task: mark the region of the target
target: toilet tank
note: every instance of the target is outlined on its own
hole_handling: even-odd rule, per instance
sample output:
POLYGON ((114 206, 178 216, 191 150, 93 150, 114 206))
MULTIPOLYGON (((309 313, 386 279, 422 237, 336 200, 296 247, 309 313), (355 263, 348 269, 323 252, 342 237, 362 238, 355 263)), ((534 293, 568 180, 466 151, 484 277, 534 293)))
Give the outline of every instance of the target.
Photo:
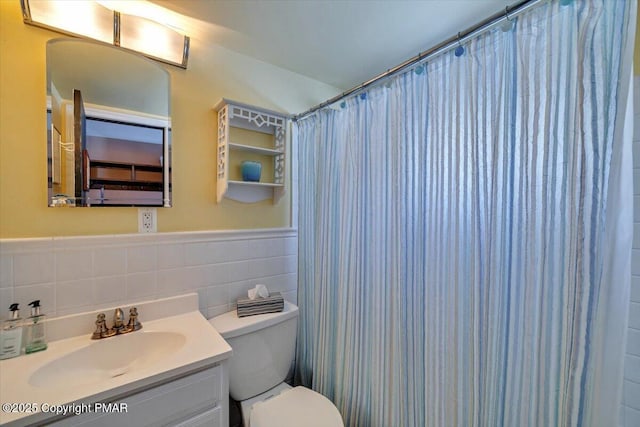
POLYGON ((235 310, 213 318, 209 321, 233 349, 233 354, 229 361, 229 389, 231 397, 239 402, 269 390, 284 381, 291 367, 294 358, 297 327, 298 307, 285 301, 283 312, 273 313, 238 318, 235 310))

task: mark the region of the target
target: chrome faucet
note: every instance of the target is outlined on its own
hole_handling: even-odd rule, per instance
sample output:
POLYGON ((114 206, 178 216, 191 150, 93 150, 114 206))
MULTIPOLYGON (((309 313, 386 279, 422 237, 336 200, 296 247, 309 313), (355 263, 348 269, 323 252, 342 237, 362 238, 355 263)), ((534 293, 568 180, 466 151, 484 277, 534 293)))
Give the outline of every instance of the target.
POLYGON ((124 314, 121 308, 116 308, 114 315, 114 321, 113 328, 116 332, 116 334, 120 334, 123 333, 124 327, 125 329, 124 320, 124 314))
POLYGON ((121 308, 116 308, 114 315, 114 323, 112 328, 108 328, 106 324, 106 317, 104 313, 98 314, 95 322, 96 328, 91 337, 91 339, 95 340, 110 337, 116 335, 124 334, 141 329, 142 326, 138 319, 137 307, 130 308, 130 317, 128 322, 125 326, 124 319, 124 314, 121 308))

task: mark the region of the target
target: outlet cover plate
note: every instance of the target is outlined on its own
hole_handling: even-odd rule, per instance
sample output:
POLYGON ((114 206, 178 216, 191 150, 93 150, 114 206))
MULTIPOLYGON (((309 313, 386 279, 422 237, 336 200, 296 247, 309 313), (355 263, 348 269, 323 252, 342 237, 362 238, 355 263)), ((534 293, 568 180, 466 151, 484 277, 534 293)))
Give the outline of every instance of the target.
POLYGON ((138 208, 138 233, 153 233, 157 232, 157 208, 138 208))

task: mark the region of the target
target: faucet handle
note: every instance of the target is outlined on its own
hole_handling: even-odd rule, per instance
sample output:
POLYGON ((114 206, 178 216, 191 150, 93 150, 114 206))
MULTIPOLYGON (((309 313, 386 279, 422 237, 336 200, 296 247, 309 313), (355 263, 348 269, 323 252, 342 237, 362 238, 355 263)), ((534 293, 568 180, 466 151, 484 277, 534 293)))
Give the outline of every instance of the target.
POLYGON ((107 328, 106 323, 106 317, 104 313, 98 314, 95 322, 96 328, 92 335, 91 339, 95 340, 115 335, 115 331, 107 328))
POLYGON ((132 331, 136 331, 142 328, 142 324, 138 321, 138 315, 137 308, 133 306, 130 310, 130 316, 129 321, 126 329, 130 329, 132 331))
POLYGON ((102 334, 106 329, 106 324, 105 317, 104 313, 97 314, 97 318, 95 322, 96 328, 92 335, 91 339, 95 340, 98 339, 102 338, 102 334))

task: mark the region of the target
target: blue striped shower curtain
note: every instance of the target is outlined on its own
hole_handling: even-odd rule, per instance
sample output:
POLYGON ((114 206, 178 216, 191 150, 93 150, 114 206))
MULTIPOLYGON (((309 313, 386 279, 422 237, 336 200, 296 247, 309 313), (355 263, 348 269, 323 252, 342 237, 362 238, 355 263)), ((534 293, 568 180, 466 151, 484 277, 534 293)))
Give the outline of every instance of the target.
POLYGON ((447 52, 333 108, 324 109, 296 123, 299 203, 299 293, 300 319, 296 376, 299 381, 334 400, 348 427, 436 426, 615 426, 620 403, 625 329, 629 292, 632 222, 631 135, 625 127, 637 2, 618 0, 547 1, 520 16, 513 31, 492 30, 467 43, 462 57, 447 52))

